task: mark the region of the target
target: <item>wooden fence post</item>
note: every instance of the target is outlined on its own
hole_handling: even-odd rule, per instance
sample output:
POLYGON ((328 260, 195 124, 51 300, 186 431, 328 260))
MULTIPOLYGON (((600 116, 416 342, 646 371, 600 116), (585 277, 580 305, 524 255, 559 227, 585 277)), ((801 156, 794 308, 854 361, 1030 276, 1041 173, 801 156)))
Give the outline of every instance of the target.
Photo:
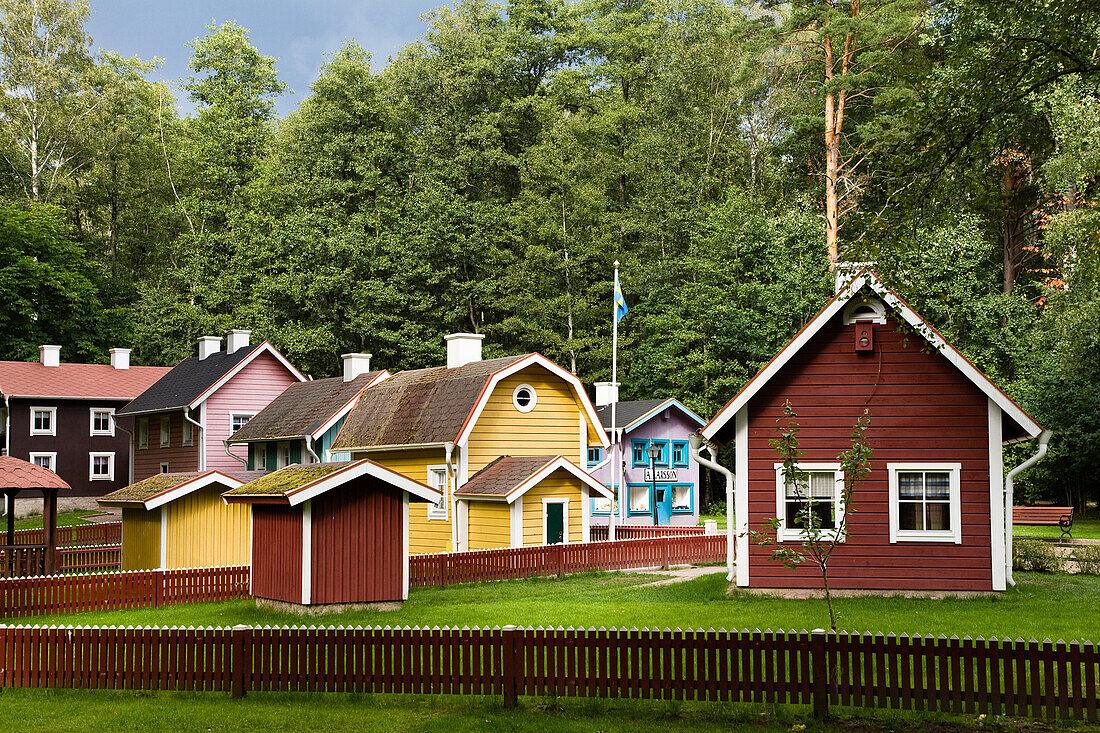
POLYGON ((558 557, 558 576, 563 578, 566 574, 565 561, 565 545, 564 542, 556 545, 558 557))
POLYGON ((671 537, 665 536, 663 544, 664 548, 663 569, 669 570, 671 566, 670 562, 671 550, 671 537))
POLYGON ((252 630, 250 626, 242 625, 235 625, 232 631, 232 698, 242 698, 246 693, 247 686, 250 681, 251 663, 251 644, 252 630))
POLYGON ((826 633, 824 629, 818 628, 811 631, 810 657, 811 656, 813 710, 815 717, 822 719, 828 716, 828 664, 826 648, 826 633))
POLYGON ((446 587, 446 569, 447 553, 441 553, 438 555, 439 559, 439 583, 440 587, 446 587))
POLYGON ((503 644, 502 657, 503 691, 503 704, 505 708, 515 708, 518 699, 517 684, 517 637, 520 632, 515 625, 506 625, 502 630, 502 638, 503 644))

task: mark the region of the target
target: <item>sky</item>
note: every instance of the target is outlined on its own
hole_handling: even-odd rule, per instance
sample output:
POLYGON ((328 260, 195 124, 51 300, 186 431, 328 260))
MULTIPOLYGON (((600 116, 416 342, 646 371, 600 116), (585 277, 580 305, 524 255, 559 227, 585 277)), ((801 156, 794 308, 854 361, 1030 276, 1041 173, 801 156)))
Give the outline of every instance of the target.
POLYGON ((192 112, 194 108, 178 89, 178 82, 189 74, 187 63, 191 51, 185 44, 207 33, 206 25, 232 20, 250 31, 251 42, 264 54, 276 57, 279 76, 294 91, 276 100, 277 112, 281 117, 297 107, 306 95, 326 57, 338 49, 345 39, 354 39, 372 53, 376 68, 380 68, 405 45, 421 37, 426 27, 419 15, 439 6, 450 3, 445 0, 314 0, 295 2, 289 0, 89 0, 92 13, 85 30, 91 35, 94 49, 106 49, 147 60, 156 56, 164 61, 160 70, 150 73, 150 79, 171 82, 181 114, 192 112))

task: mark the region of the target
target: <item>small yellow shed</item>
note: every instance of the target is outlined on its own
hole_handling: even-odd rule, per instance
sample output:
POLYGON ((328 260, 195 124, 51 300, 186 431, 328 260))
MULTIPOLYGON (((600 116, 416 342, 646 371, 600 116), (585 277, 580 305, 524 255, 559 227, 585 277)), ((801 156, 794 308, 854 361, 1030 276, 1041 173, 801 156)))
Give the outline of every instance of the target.
POLYGON ((503 456, 490 463, 455 491, 459 528, 463 546, 471 550, 582 542, 588 541, 590 498, 594 495, 612 498, 612 491, 563 456, 503 456))
POLYGON ((226 504, 220 494, 238 487, 260 474, 241 473, 237 476, 213 470, 204 472, 157 474, 100 498, 99 505, 122 507, 122 548, 121 569, 130 570, 236 566, 250 564, 251 540, 251 517, 248 505, 226 504))

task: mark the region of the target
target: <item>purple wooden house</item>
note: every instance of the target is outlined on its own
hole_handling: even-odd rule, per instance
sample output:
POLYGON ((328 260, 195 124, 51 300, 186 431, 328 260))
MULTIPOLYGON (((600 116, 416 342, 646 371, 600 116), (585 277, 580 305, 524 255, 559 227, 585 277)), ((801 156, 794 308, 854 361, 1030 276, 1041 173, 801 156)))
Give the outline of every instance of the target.
MULTIPOLYGON (((618 402, 616 408, 616 430, 620 443, 621 482, 614 479, 612 448, 589 447, 588 456, 588 471, 606 486, 621 483, 616 502, 599 497, 591 499, 591 524, 608 525, 612 510, 616 513, 616 525, 697 525, 700 519, 699 466, 691 457, 688 448, 688 436, 702 427, 706 421, 674 398, 636 401, 618 402), (651 461, 650 446, 656 447, 655 456, 651 461)), ((605 431, 611 436, 611 403, 615 391, 610 383, 596 383, 596 411, 605 431)))

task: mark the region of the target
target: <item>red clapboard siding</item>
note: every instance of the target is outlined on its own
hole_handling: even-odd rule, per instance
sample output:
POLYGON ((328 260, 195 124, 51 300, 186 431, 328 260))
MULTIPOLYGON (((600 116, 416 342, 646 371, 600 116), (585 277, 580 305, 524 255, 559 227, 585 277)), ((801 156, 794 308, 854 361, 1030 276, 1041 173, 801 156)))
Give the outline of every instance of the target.
MULTIPOLYGON (((160 473, 160 462, 168 462, 170 472, 176 473, 197 471, 199 467, 199 438, 201 431, 193 425, 192 446, 183 446, 183 426, 185 421, 181 410, 177 410, 134 418, 134 438, 135 442, 134 461, 134 482, 139 481, 160 473), (137 432, 136 421, 148 419, 148 447, 144 449, 137 447, 137 432), (160 447, 160 422, 163 415, 169 416, 170 426, 170 446, 160 447)), ((125 466, 119 466, 116 462, 116 475, 120 468, 125 472, 125 466)))
MULTIPOLYGON (((839 315, 823 329, 749 402, 749 528, 757 529, 777 512, 775 464, 781 460, 769 444, 788 399, 798 414, 803 462, 836 462, 838 454, 849 447, 851 428, 866 406, 870 411, 871 426, 866 435, 874 452, 872 473, 852 497, 856 513, 849 517, 849 536, 830 561, 830 584, 835 588, 874 589, 986 590, 992 589, 989 489, 987 398, 939 353, 921 350, 922 339, 899 332, 895 319, 875 326, 874 353, 856 354, 850 325, 845 328, 839 315), (889 543, 888 463, 961 462, 962 543, 889 543)), ((792 571, 769 559, 771 550, 749 543, 750 587, 820 587, 819 571, 806 565, 792 571)))
POLYGON ((311 516, 312 530, 312 603, 357 603, 401 600, 403 595, 403 533, 401 492, 385 486, 371 477, 362 478, 312 500, 311 516))
POLYGON ((252 547, 253 596, 295 603, 301 603, 302 573, 302 507, 273 506, 257 504, 252 507, 253 516, 252 547))

